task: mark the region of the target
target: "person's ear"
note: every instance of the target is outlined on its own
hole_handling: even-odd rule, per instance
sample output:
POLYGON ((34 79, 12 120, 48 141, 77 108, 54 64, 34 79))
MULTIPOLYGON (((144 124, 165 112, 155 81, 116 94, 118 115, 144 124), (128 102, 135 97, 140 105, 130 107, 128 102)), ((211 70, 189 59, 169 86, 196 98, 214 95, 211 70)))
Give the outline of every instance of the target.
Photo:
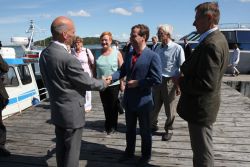
POLYGON ((208 20, 209 23, 212 23, 213 17, 214 16, 210 13, 207 13, 206 16, 208 20))
POLYGON ((68 34, 67 33, 65 30, 63 33, 62 31, 62 35, 64 39, 67 39, 68 34))

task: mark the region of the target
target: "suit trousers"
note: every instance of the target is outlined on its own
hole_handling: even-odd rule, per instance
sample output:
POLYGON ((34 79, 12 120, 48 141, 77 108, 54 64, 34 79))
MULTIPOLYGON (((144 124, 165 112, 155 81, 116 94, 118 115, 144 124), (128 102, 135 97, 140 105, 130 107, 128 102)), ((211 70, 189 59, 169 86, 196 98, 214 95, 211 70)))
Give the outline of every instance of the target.
POLYGON ((6 139, 6 127, 2 124, 0 124, 0 148, 4 148, 5 147, 6 139))
POLYGON ((208 126, 203 125, 199 125, 191 123, 188 123, 188 126, 190 135, 191 145, 193 152, 193 166, 196 167, 214 167, 214 163, 213 144, 212 136, 213 126, 211 125, 206 125, 208 126))
POLYGON ((154 109, 152 113, 152 128, 156 128, 158 125, 158 116, 162 106, 164 104, 165 113, 167 117, 164 128, 167 133, 169 129, 170 130, 173 130, 173 124, 175 117, 176 111, 176 107, 174 103, 175 98, 176 94, 176 87, 171 78, 172 77, 163 77, 162 79, 162 83, 153 87, 153 95, 154 105, 154 109))
POLYGON ((82 134, 83 128, 73 129, 65 129, 57 126, 55 127, 56 141, 56 155, 57 167, 78 167, 79 165, 79 161, 81 144, 82 134))
POLYGON ((118 109, 119 101, 118 97, 120 86, 121 85, 113 85, 115 86, 110 86, 105 89, 105 90, 100 92, 100 97, 103 105, 105 117, 105 128, 106 132, 108 132, 112 131, 112 129, 116 130, 117 129, 118 113, 118 109))
POLYGON ((141 149, 142 157, 148 159, 151 157, 152 143, 151 124, 151 118, 150 118, 152 109, 148 108, 142 111, 128 111, 126 110, 125 114, 127 131, 126 132, 126 151, 125 149, 126 154, 133 155, 135 151, 136 141, 136 131, 137 119, 138 117, 139 123, 140 132, 141 138, 141 149))

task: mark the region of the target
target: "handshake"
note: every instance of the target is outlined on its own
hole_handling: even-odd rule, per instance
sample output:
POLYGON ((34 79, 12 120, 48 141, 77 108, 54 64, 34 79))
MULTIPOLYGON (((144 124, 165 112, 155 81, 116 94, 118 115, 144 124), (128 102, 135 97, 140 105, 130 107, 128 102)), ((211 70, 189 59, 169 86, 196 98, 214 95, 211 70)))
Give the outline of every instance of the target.
POLYGON ((105 85, 105 87, 108 87, 112 82, 112 76, 106 76, 108 77, 103 76, 102 79, 105 85))

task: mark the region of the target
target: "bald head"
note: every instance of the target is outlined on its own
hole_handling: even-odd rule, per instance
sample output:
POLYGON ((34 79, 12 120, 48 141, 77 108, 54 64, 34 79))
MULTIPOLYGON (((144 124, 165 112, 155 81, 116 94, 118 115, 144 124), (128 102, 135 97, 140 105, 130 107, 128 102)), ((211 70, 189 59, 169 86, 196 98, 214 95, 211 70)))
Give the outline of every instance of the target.
POLYGON ((59 41, 63 43, 70 44, 68 40, 69 40, 70 36, 74 36, 75 32, 75 29, 74 24, 72 20, 64 16, 59 16, 52 22, 51 27, 51 31, 53 38, 53 40, 55 40, 59 41), (71 30, 71 35, 70 33, 71 30))

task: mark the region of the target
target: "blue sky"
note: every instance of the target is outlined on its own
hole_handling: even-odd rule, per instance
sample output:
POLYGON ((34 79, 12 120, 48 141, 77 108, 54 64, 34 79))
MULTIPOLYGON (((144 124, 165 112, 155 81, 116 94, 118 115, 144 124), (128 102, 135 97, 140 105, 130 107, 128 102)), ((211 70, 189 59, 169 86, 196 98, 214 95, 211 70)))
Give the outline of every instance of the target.
MULTIPOLYGON (((174 36, 177 38, 195 30, 196 29, 192 25, 195 13, 194 9, 199 3, 206 2, 202 0, 1 0, 0 11, 0 40, 2 41, 3 45, 10 44, 10 38, 14 36, 29 36, 25 32, 29 25, 30 20, 33 19, 38 31, 35 35, 35 40, 39 40, 51 36, 50 31, 50 25, 54 18, 61 15, 68 16, 75 22, 76 30, 76 34, 83 37, 99 36, 104 31, 109 31, 113 33, 113 38, 118 40, 125 41, 128 39, 131 27, 136 24, 141 23, 148 25, 150 29, 151 36, 156 34, 156 27, 160 24, 170 24, 174 26, 174 36)), ((220 23, 250 23, 250 0, 218 0, 221 11, 221 18, 220 23)))

